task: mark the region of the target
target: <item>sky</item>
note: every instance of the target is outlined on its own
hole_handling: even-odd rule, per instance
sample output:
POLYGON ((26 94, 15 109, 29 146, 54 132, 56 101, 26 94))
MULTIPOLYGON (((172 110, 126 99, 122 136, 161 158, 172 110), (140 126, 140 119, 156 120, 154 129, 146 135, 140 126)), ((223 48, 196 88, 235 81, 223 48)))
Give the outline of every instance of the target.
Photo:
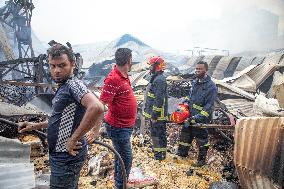
MULTIPOLYGON (((236 14, 242 10, 251 7, 268 10, 280 16, 280 24, 284 18, 284 0, 199 0, 112 0, 33 0, 35 7, 32 18, 31 24, 34 32, 41 41, 49 42, 51 39, 63 43, 69 41, 72 45, 114 40, 124 34, 131 34, 152 47, 167 52, 180 53, 197 46, 201 46, 211 48, 223 48, 235 50, 246 50, 246 45, 235 44, 235 40, 231 43, 230 31, 221 27, 230 27, 230 14, 236 14), (212 25, 213 30, 207 25, 212 25)), ((280 25, 278 35, 284 34, 284 25, 280 25)), ((236 35, 242 32, 237 30, 236 35)))

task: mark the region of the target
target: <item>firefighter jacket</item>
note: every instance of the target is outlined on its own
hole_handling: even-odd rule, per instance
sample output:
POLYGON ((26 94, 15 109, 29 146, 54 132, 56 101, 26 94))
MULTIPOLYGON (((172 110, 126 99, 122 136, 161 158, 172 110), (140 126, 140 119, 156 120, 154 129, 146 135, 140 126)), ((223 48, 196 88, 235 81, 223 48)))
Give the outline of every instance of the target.
POLYGON ((144 106, 143 114, 145 118, 152 119, 160 121, 167 121, 168 119, 168 96, 166 79, 162 72, 158 72, 152 76, 151 80, 147 87, 146 93, 146 100, 144 106))
POLYGON ((214 108, 214 101, 216 100, 217 96, 217 88, 215 84, 211 79, 211 77, 207 75, 207 77, 201 80, 195 79, 192 82, 192 87, 189 96, 188 95, 188 100, 190 112, 190 122, 194 124, 195 123, 208 123, 211 121, 214 108))

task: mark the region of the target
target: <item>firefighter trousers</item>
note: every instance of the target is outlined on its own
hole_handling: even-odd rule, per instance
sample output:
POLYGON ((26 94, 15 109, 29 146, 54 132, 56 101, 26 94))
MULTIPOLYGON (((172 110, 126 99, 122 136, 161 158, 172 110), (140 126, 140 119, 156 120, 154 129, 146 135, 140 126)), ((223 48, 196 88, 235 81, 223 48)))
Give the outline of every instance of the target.
POLYGON ((209 146, 208 141, 208 130, 203 128, 199 128, 188 126, 183 126, 181 130, 179 145, 178 150, 178 155, 183 156, 181 157, 186 157, 188 154, 189 149, 194 138, 196 139, 198 147, 199 147, 199 154, 198 158, 200 159, 204 159, 206 157, 209 146))
POLYGON ((154 122, 150 121, 151 127, 150 129, 152 141, 153 146, 154 158, 158 160, 162 160, 165 159, 166 155, 167 140, 166 129, 166 121, 159 121, 152 123, 154 122))

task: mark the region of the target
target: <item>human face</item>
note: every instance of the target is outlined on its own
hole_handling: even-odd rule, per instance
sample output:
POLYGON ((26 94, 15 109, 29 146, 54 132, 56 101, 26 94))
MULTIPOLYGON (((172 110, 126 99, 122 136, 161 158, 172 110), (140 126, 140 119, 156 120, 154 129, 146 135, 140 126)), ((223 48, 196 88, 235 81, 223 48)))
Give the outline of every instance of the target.
POLYGON ((201 79, 204 78, 207 72, 207 71, 204 64, 197 64, 196 67, 195 73, 197 77, 197 78, 201 79))
POLYGON ((48 58, 51 75, 53 79, 56 83, 60 83, 69 78, 73 73, 74 66, 74 62, 70 62, 67 55, 65 54, 63 54, 59 57, 53 58, 53 59, 49 56, 48 58))
POLYGON ((152 66, 151 64, 149 68, 151 73, 154 74, 155 72, 155 67, 153 63, 152 66))
POLYGON ((132 56, 131 56, 128 61, 128 71, 131 71, 132 63, 132 56))

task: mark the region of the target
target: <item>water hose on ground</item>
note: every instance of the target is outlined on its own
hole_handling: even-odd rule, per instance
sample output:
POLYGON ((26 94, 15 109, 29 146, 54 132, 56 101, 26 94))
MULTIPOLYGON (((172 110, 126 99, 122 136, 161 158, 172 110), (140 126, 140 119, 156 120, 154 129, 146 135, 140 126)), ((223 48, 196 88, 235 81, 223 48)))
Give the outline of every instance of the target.
POLYGON ((116 158, 118 158, 119 161, 121 166, 120 165, 121 169, 123 182, 123 189, 127 189, 127 180, 125 166, 123 161, 119 153, 111 146, 103 142, 96 140, 92 143, 97 144, 98 144, 107 148, 113 152, 115 154, 116 158))

